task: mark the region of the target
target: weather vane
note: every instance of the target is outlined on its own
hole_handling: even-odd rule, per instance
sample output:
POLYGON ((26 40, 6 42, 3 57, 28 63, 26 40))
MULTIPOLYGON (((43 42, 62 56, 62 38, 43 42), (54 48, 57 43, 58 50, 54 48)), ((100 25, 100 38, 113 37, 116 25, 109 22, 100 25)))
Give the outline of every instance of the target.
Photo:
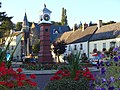
POLYGON ((45 9, 46 8, 46 4, 44 4, 45 9))

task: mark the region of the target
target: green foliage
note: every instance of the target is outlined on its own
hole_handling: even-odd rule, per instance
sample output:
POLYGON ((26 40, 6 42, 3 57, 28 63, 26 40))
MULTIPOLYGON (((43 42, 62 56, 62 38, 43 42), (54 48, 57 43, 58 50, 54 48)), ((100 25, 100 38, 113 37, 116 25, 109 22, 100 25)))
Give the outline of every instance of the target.
POLYGON ((67 15, 66 14, 67 10, 63 8, 62 9, 62 16, 61 21, 61 25, 68 25, 67 20, 67 15))
POLYGON ((47 87, 46 85, 45 90, 89 90, 89 84, 88 83, 89 81, 84 78, 82 78, 78 81, 76 81, 72 79, 66 79, 56 80, 48 82, 47 87))
POLYGON ((106 90, 110 87, 114 87, 114 90, 118 90, 120 87, 120 48, 117 47, 113 49, 113 47, 111 51, 113 52, 111 52, 113 55, 114 56, 110 58, 112 59, 110 59, 106 62, 100 62, 100 64, 98 65, 101 70, 100 71, 100 75, 99 73, 96 77, 96 79, 94 83, 96 86, 97 88, 99 86, 101 88, 105 88, 106 90))
POLYGON ((38 54, 38 53, 40 49, 40 41, 37 42, 37 43, 32 46, 32 49, 33 53, 38 54))
POLYGON ((1 37, 4 37, 9 35, 10 30, 14 28, 14 26, 12 22, 9 18, 6 18, 6 19, 2 21, 1 30, 0 28, 1 37))
POLYGON ((31 85, 27 85, 25 86, 17 87, 13 88, 9 89, 11 88, 8 89, 4 87, 0 87, 0 90, 40 90, 36 87, 30 86, 31 85))
POLYGON ((72 54, 68 55, 67 59, 68 65, 69 70, 70 70, 72 78, 73 76, 74 78, 76 74, 76 70, 81 70, 82 69, 80 65, 80 52, 75 53, 77 54, 70 53, 72 54))
POLYGON ((56 64, 48 64, 34 63, 25 63, 24 66, 25 69, 30 70, 57 70, 58 69, 58 65, 56 64))
POLYGON ((15 25, 16 30, 21 30, 22 28, 22 22, 17 22, 16 27, 15 25))
POLYGON ((61 25, 61 22, 59 22, 51 21, 53 25, 61 25))
POLYGON ((65 52, 67 50, 65 48, 67 47, 65 46, 66 44, 64 41, 61 41, 53 43, 54 49, 53 47, 53 51, 58 58, 59 63, 60 63, 59 56, 65 52))

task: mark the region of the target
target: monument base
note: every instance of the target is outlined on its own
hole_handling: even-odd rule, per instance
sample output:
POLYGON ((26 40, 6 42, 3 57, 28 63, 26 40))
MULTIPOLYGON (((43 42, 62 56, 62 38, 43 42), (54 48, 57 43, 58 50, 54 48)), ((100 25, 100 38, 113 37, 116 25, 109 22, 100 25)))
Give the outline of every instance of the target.
POLYGON ((38 57, 38 62, 43 63, 53 63, 53 59, 51 54, 39 54, 38 57))

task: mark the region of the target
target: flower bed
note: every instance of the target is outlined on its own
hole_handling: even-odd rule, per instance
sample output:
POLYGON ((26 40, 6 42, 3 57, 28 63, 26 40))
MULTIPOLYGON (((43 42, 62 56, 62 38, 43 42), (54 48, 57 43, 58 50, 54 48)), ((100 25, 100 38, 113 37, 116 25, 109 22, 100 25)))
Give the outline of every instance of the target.
POLYGON ((95 85, 95 89, 98 90, 120 90, 120 47, 116 47, 116 49, 115 47, 109 56, 110 58, 107 62, 103 62, 101 61, 97 66, 97 68, 100 68, 100 72, 97 74, 96 75, 96 80, 92 83, 95 85), (111 56, 112 54, 112 58, 111 56))
POLYGON ((0 90, 37 90, 37 83, 32 81, 32 79, 35 79, 36 78, 35 74, 31 74, 30 77, 31 78, 27 78, 25 74, 22 73, 22 69, 20 68, 19 68, 15 71, 16 70, 12 70, 14 69, 10 67, 11 68, 7 68, 4 62, 3 61, 0 65, 0 90))
POLYGON ((48 64, 34 63, 27 63, 23 65, 24 69, 29 70, 54 70, 58 69, 58 64, 48 64))
POLYGON ((88 89, 92 87, 89 85, 89 83, 90 81, 95 79, 91 73, 90 72, 88 68, 87 68, 83 70, 76 70, 75 73, 67 70, 60 70, 55 73, 53 77, 51 77, 49 82, 45 88, 45 90, 90 90, 88 89))

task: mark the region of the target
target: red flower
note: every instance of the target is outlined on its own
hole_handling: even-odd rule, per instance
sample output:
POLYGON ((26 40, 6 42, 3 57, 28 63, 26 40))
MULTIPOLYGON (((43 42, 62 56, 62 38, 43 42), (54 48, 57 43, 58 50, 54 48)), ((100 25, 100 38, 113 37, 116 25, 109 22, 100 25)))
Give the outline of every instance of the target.
POLYGON ((86 67, 85 70, 88 71, 89 71, 88 67, 86 67))
POLYGON ((23 86, 23 82, 22 81, 18 81, 17 84, 19 86, 23 86))
POLYGON ((53 80, 60 80, 62 78, 60 76, 56 75, 51 78, 50 77, 51 82, 53 80))
POLYGON ((55 75, 62 74, 64 73, 62 72, 64 71, 60 70, 56 72, 55 75))
POLYGON ((63 72, 62 77, 67 77, 65 76, 69 77, 70 75, 70 73, 64 73, 63 72))
POLYGON ((63 70, 64 73, 70 73, 69 70, 63 70))
POLYGON ((80 70, 77 70, 76 72, 76 76, 79 76, 80 74, 80 70))
POLYGON ((92 76, 91 80, 95 80, 94 76, 93 78, 92 76))
POLYGON ((6 83, 7 86, 11 88, 15 87, 13 86, 15 85, 11 82, 6 83))
POLYGON ((0 67, 5 67, 5 63, 3 61, 0 65, 0 67))
POLYGON ((3 81, 1 81, 0 84, 2 85, 6 85, 7 82, 3 81))
POLYGON ((79 77, 77 75, 74 79, 75 81, 79 80, 79 77))
POLYGON ((19 68, 18 67, 17 72, 21 73, 23 71, 21 70, 23 69, 19 68))
POLYGON ((35 74, 31 74, 30 77, 30 78, 35 79, 36 77, 36 75, 35 74))
POLYGON ((32 85, 30 86, 37 86, 37 84, 38 83, 34 82, 29 83, 32 85))

